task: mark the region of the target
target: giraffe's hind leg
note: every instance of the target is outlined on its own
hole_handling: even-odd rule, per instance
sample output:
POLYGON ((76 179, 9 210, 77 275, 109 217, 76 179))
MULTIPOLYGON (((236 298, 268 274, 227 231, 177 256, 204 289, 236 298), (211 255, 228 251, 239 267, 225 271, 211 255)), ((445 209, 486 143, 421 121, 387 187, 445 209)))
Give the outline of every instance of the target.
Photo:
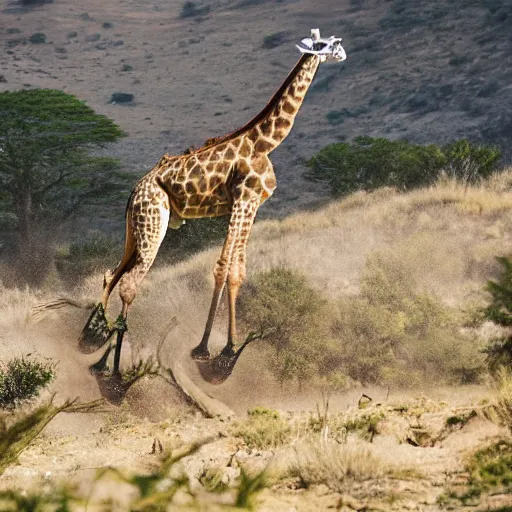
POLYGON ((124 254, 122 259, 114 270, 105 272, 104 276, 103 293, 101 302, 96 305, 88 319, 81 333, 79 340, 79 350, 83 353, 90 353, 94 352, 104 345, 110 338, 116 330, 115 325, 110 325, 106 317, 107 304, 110 294, 124 273, 134 266, 136 255, 136 246, 133 232, 131 228, 129 219, 127 217, 124 254))
POLYGON ((136 296, 139 287, 152 265, 165 235, 169 220, 169 210, 163 202, 155 204, 150 204, 146 214, 141 217, 145 219, 143 223, 134 223, 135 252, 134 263, 122 276, 119 283, 119 292, 122 302, 122 310, 116 322, 117 337, 114 357, 113 374, 119 374, 119 369, 121 350, 124 334, 128 330, 127 319, 129 309, 136 296))

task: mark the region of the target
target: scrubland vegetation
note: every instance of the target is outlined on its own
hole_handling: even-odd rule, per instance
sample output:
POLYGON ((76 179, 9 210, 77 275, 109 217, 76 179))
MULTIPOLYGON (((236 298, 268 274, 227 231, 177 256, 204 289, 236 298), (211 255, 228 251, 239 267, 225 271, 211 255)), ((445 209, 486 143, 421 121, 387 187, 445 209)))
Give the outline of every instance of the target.
MULTIPOLYGON (((263 406, 249 408, 247 417, 208 426, 191 417, 163 426, 152 426, 153 435, 162 438, 195 424, 194 432, 222 432, 202 446, 202 437, 165 446, 162 462, 153 461, 150 469, 100 471, 95 478, 97 489, 110 489, 114 481, 130 490, 123 510, 160 510, 163 505, 222 508, 234 506, 266 510, 264 504, 294 489, 304 490, 310 507, 322 498, 339 507, 373 507, 377 510, 403 510, 404 503, 428 498, 436 511, 495 503, 498 495, 505 504, 510 478, 511 383, 508 347, 510 264, 505 256, 511 249, 504 224, 512 213, 509 169, 472 185, 442 176, 432 187, 403 192, 387 187, 370 192, 359 191, 314 212, 299 213, 284 220, 257 223, 250 243, 250 277, 239 299, 240 338, 248 331, 266 331, 266 337, 248 348, 220 396, 232 406, 230 395, 236 388, 262 406, 274 391, 292 401, 303 395, 325 398, 317 412, 292 413, 263 406), (410 395, 442 386, 475 386, 488 390, 485 400, 455 406, 438 399, 413 399, 410 395), (338 395, 369 389, 386 389, 390 399, 362 401, 341 412, 332 405, 338 395), (432 487, 428 476, 432 448, 448 450, 438 485, 432 487), (227 459, 214 457, 206 461, 204 453, 213 453, 223 438, 233 450, 227 459), (466 433, 464 449, 446 448, 461 433, 466 433), (326 485, 325 498, 317 497, 317 488, 326 485), (257 379, 261 389, 255 389, 251 378, 257 379), (409 393, 409 398, 397 399, 401 393, 409 393), (397 460, 389 460, 390 448, 397 460)), ((213 248, 172 266, 161 265, 153 270, 134 309, 131 334, 133 346, 150 355, 161 339, 162 317, 173 314, 180 320, 172 337, 193 341, 196 321, 199 331, 204 318, 182 323, 192 309, 206 309, 210 296, 211 267, 219 248, 213 248)), ((56 325, 49 312, 35 327, 30 311, 37 302, 56 293, 58 280, 37 291, 3 289, 3 320, 0 324, 0 335, 6 339, 18 333, 33 340, 52 334, 46 325, 56 325)), ((24 495, 12 489, 1 494, 7 510, 44 510, 49 506, 100 506, 102 493, 89 497, 56 481, 41 492, 24 495)), ((93 275, 77 287, 76 300, 93 300, 100 277, 93 275)), ((138 436, 126 420, 118 419, 105 431, 110 436, 138 436)), ((79 371, 74 361, 63 354, 56 373, 79 371)), ((4 419, 11 427, 31 415, 29 407, 4 419)), ((20 453, 30 453, 33 437, 24 437, 20 453)), ((178 349, 163 356, 182 358, 178 349)), ((32 342, 21 345, 26 352, 33 351, 32 342)), ((17 469, 7 464, 6 476, 17 469)), ((71 311, 66 318, 78 318, 71 311)))

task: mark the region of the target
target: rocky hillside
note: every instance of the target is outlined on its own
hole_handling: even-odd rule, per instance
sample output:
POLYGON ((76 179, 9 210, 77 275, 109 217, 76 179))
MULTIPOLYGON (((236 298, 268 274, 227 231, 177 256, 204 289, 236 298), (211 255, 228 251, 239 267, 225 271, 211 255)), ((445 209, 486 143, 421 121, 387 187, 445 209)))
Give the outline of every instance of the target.
POLYGON ((113 118, 129 135, 112 150, 137 177, 149 169, 163 152, 175 152, 240 126, 262 108, 299 57, 294 45, 314 27, 320 27, 324 34, 342 35, 348 56, 346 63, 323 66, 298 118, 293 134, 274 154, 280 186, 273 199, 262 211, 262 215, 283 214, 318 201, 327 191, 303 180, 304 161, 325 144, 362 134, 407 138, 419 142, 442 142, 463 137, 506 144, 512 132, 511 46, 509 23, 512 18, 511 0, 432 1, 424 4, 410 0, 350 0, 314 2, 307 0, 201 0, 197 2, 128 0, 105 2, 93 0, 83 4, 65 0, 27 2, 12 0, 0 2, 0 90, 39 87, 58 88, 84 99, 97 111, 113 118), (109 102, 116 91, 134 95, 129 103, 109 102))

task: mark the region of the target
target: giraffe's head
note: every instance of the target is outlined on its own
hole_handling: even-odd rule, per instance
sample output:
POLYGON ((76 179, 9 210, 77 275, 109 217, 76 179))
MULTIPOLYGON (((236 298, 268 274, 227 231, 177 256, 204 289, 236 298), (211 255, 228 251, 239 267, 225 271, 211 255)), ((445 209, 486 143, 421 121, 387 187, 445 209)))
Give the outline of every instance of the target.
POLYGON ((329 38, 321 38, 319 29, 312 29, 311 33, 311 37, 303 39, 296 47, 302 52, 319 56, 322 62, 330 60, 342 61, 346 59, 346 54, 341 43, 343 39, 332 36, 329 38))

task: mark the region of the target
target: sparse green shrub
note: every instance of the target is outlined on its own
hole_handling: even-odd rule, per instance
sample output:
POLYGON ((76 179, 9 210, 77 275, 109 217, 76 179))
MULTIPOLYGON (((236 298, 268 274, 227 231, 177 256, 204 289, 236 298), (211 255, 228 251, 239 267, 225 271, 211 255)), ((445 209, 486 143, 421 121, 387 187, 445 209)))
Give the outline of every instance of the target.
POLYGON ((29 7, 46 3, 51 3, 54 1, 52 0, 21 0, 22 5, 29 7))
POLYGON ((211 467, 204 471, 202 475, 200 476, 199 481, 208 492, 222 492, 227 489, 227 485, 223 481, 224 472, 222 467, 211 467))
POLYGON ((45 34, 41 32, 37 32, 37 33, 32 34, 29 39, 29 41, 33 44, 42 44, 46 43, 47 38, 45 34))
POLYGON ((467 468, 470 474, 468 496, 482 495, 482 493, 491 491, 496 494, 508 490, 512 484, 512 442, 509 440, 501 440, 477 451, 473 456, 467 468))
POLYGON ((461 427, 467 424, 469 420, 477 416, 477 412, 475 410, 471 410, 471 411, 455 415, 450 416, 446 419, 446 423, 447 427, 452 427, 457 426, 461 427))
MULTIPOLYGON (((482 498, 494 496, 501 494, 508 494, 512 483, 512 443, 508 440, 501 440, 475 452, 470 459, 465 468, 468 474, 467 483, 461 489, 454 486, 438 498, 438 503, 449 506, 449 510, 462 503, 466 506, 476 506, 480 505, 482 498)), ((491 508, 496 512, 508 512, 511 507, 491 508)))
POLYGON ((111 96, 109 103, 120 103, 118 104, 130 103, 134 100, 134 95, 130 93, 118 92, 113 92, 111 96))
POLYGON ((306 382, 337 386, 344 382, 344 376, 340 375, 338 343, 330 336, 330 320, 332 316, 329 303, 315 290, 309 286, 305 277, 299 272, 284 268, 274 268, 268 271, 256 274, 242 291, 238 308, 242 321, 249 330, 266 332, 266 348, 270 361, 270 368, 281 382, 295 380, 301 385, 306 382))
POLYGON ((261 349, 268 359, 268 367, 280 381, 296 381, 300 386, 307 382, 326 391, 345 388, 351 380, 365 384, 382 384, 404 387, 418 386, 426 382, 465 383, 478 382, 484 367, 484 358, 473 338, 461 331, 462 318, 457 311, 445 305, 436 297, 419 290, 411 268, 403 264, 402 255, 391 250, 373 254, 367 261, 361 282, 359 295, 347 297, 335 302, 329 302, 308 285, 304 276, 288 269, 276 268, 256 275, 240 295, 239 312, 244 325, 250 330, 267 333, 261 349))
POLYGON ((384 186, 390 186, 402 189, 409 189, 432 184, 445 171, 453 177, 469 183, 488 176, 498 168, 501 155, 499 148, 473 144, 466 140, 461 140, 442 147, 433 144, 426 146, 412 144, 405 140, 391 141, 383 138, 357 137, 350 143, 334 143, 323 148, 307 162, 309 169, 305 175, 309 180, 327 183, 330 187, 332 195, 341 196, 360 190, 371 190, 384 186))
POLYGON ((69 250, 69 257, 74 260, 87 260, 97 258, 109 258, 112 254, 119 253, 121 246, 120 238, 111 236, 101 232, 97 232, 86 238, 82 238, 78 241, 70 245, 69 250))
POLYGON ((512 372, 509 368, 501 367, 497 373, 497 379, 498 391, 494 406, 494 410, 498 417, 498 419, 512 431, 512 372))
POLYGON ((133 70, 133 66, 129 64, 123 64, 121 68, 121 71, 124 72, 129 72, 133 70))
POLYGON ((249 448, 254 448, 262 450, 273 449, 284 444, 289 440, 290 434, 290 427, 287 421, 281 418, 278 412, 274 410, 260 407, 258 407, 248 411, 248 419, 238 424, 233 433, 236 437, 241 437, 249 448))
POLYGON ((86 42, 96 42, 100 40, 101 38, 101 34, 99 33, 92 33, 94 34, 89 34, 84 37, 86 38, 84 38, 86 42))
POLYGON ((480 179, 484 179, 490 177, 497 169, 502 155, 500 149, 494 146, 479 145, 470 143, 467 139, 463 139, 444 146, 443 151, 447 161, 445 166, 445 170, 451 177, 456 179, 465 183, 473 183, 480 179))
POLYGON ((333 328, 334 337, 339 340, 341 357, 340 364, 346 374, 356 381, 367 383, 379 383, 404 387, 417 385, 426 380, 457 382, 470 382, 477 379, 482 370, 482 357, 473 341, 461 334, 457 314, 439 301, 436 297, 418 291, 411 271, 404 266, 400 256, 392 252, 380 252, 368 258, 361 282, 361 296, 342 299, 339 303, 338 319, 333 328))
POLYGON ((55 370, 53 365, 49 363, 43 363, 22 357, 12 359, 2 368, 0 368, 0 408, 7 409, 13 409, 23 401, 34 397, 38 395, 40 390, 46 386, 55 376, 55 370))
POLYGON ((183 5, 180 14, 180 18, 184 18, 195 17, 206 14, 210 11, 210 5, 199 5, 195 2, 191 1, 186 1, 183 5))
POLYGON ((9 39, 6 43, 8 48, 13 48, 20 44, 26 44, 27 42, 28 41, 24 38, 17 38, 13 39, 9 39))
MULTIPOLYGON (((504 327, 508 327, 512 326, 512 259, 508 257, 496 257, 497 261, 502 265, 502 272, 497 281, 489 281, 487 285, 487 290, 491 295, 490 304, 484 309, 483 314, 484 318, 504 327)), ((491 372, 495 372, 502 367, 511 365, 512 359, 512 336, 505 334, 501 337, 490 341, 488 346, 485 350, 487 357, 487 361, 491 372)))
POLYGON ((279 3, 283 1, 284 0, 239 0, 239 1, 235 3, 232 7, 233 8, 241 8, 250 7, 272 2, 275 3, 279 3))
POLYGON ((372 441, 375 434, 377 425, 381 420, 385 418, 385 414, 383 412, 373 411, 368 412, 346 421, 344 426, 348 434, 352 432, 357 434, 365 440, 372 441))
POLYGON ((279 32, 274 33, 264 36, 263 40, 262 47, 266 49, 271 49, 279 46, 285 42, 287 38, 288 34, 284 30, 279 32))

